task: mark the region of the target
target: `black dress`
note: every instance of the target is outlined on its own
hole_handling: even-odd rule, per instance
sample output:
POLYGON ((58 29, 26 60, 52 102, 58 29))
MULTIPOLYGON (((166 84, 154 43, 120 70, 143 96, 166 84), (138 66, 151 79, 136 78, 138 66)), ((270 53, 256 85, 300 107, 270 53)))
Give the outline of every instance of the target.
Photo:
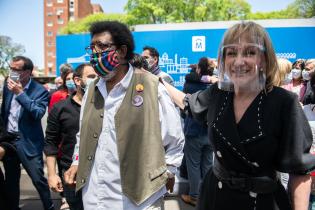
POLYGON ((247 109, 240 121, 236 124, 233 107, 233 93, 219 90, 216 84, 205 90, 192 95, 188 100, 191 113, 195 119, 208 122, 209 139, 214 149, 215 159, 215 165, 219 165, 235 177, 270 177, 275 181, 274 188, 271 192, 258 193, 247 186, 243 188, 234 188, 225 180, 219 179, 215 171, 215 166, 206 176, 202 185, 198 209, 203 210, 229 210, 233 209, 242 210, 270 210, 277 209, 286 210, 291 208, 287 194, 277 178, 276 177, 276 171, 297 174, 306 174, 315 168, 315 157, 308 153, 312 143, 312 134, 308 122, 298 101, 297 97, 293 94, 281 88, 274 87, 272 91, 268 93, 262 92, 258 95, 247 109))

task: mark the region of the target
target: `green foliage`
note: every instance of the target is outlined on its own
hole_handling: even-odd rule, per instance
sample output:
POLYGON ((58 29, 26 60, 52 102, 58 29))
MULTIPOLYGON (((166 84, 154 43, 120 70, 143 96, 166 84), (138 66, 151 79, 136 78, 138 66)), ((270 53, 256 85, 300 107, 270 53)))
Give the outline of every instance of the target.
POLYGON ((8 72, 8 62, 15 56, 23 54, 25 51, 24 46, 20 44, 14 43, 10 37, 6 36, 1 36, 0 34, 0 74, 6 76, 8 72))
POLYGON ((61 34, 70 34, 85 33, 89 31, 89 28, 93 22, 108 20, 116 20, 125 23, 127 23, 126 19, 127 17, 127 15, 123 14, 114 14, 96 13, 98 14, 93 14, 86 17, 78 21, 74 22, 75 21, 70 21, 67 26, 63 27, 59 32, 61 34))
POLYGON ((216 21, 260 19, 279 19, 302 18, 309 18, 315 16, 315 0, 296 0, 285 9, 279 11, 251 13, 251 7, 246 0, 128 0, 128 1, 125 7, 126 14, 106 14, 102 13, 94 14, 75 22, 71 22, 65 27, 61 29, 60 33, 65 34, 86 33, 93 22, 105 20, 117 20, 126 24, 129 26, 140 24, 173 23, 205 21, 216 21))
POLYGON ((278 11, 266 12, 259 12, 250 14, 249 18, 252 19, 282 19, 303 18, 310 18, 315 17, 315 0, 295 0, 294 2, 289 5, 286 9, 278 11))
POLYGON ((131 15, 133 19, 131 23, 142 24, 166 23, 173 22, 184 22, 205 21, 228 20, 245 19, 250 12, 250 5, 244 0, 128 0, 125 10, 131 15))
POLYGON ((305 18, 310 18, 315 17, 315 0, 295 0, 295 2, 294 2, 288 6, 288 9, 292 10, 290 11, 295 11, 298 17, 305 18))

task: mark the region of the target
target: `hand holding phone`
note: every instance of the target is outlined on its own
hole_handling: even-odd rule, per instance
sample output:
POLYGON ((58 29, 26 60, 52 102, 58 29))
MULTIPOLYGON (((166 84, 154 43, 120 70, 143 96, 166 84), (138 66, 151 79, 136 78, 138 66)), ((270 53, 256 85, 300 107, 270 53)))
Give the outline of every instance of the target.
POLYGON ((11 80, 15 81, 13 82, 18 82, 20 78, 20 74, 16 72, 12 71, 11 71, 9 76, 11 80))

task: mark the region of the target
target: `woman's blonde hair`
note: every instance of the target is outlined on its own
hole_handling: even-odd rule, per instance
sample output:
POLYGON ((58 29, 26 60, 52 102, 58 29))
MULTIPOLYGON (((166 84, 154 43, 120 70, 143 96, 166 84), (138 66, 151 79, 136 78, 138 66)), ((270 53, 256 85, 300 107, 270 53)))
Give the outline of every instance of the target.
MULTIPOLYGON (((276 72, 278 68, 276 55, 270 38, 268 34, 263 27, 258 24, 251 21, 243 21, 240 23, 236 24, 227 30, 224 35, 219 51, 219 56, 221 52, 222 54, 221 48, 226 45, 235 43, 242 38, 246 37, 250 38, 254 38, 253 43, 259 43, 264 49, 265 68, 266 82, 265 87, 268 92, 272 90, 274 78, 276 72)), ((224 59, 224 54, 218 57, 220 58, 224 59)))
POLYGON ((287 74, 290 73, 290 72, 292 68, 292 64, 289 60, 282 58, 278 58, 277 63, 278 61, 278 72, 277 70, 274 79, 274 84, 275 86, 279 86, 283 85, 283 82, 287 74))

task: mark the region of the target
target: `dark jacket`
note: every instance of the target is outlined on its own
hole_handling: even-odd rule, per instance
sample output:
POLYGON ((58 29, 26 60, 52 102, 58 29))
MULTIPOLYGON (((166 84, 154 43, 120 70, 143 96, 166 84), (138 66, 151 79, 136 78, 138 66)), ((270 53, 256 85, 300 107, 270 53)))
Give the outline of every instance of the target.
MULTIPOLYGON (((31 157, 36 156, 42 154, 44 142, 44 136, 41 123, 41 120, 45 113, 48 102, 48 97, 49 93, 42 85, 38 83, 33 80, 31 80, 28 88, 23 93, 19 95, 15 98, 21 106, 21 108, 18 123, 20 138, 15 144, 16 146, 21 148, 27 156, 31 157)), ((11 103, 13 96, 13 92, 9 91, 7 85, 5 85, 3 91, 3 102, 1 108, 1 116, 4 121, 5 128, 7 126, 11 103)))
MULTIPOLYGON (((192 71, 192 72, 186 75, 185 78, 185 82, 183 92, 185 93, 192 94, 198 91, 206 89, 210 84, 204 83, 200 81, 200 77, 197 73, 192 71)), ((205 124, 202 124, 192 118, 188 116, 187 116, 184 121, 184 132, 185 136, 199 136, 206 135, 207 133, 207 128, 205 124)))
MULTIPOLYGON (((281 184, 276 178, 276 171, 293 174, 307 174, 315 168, 315 157, 309 151, 313 141, 311 129, 295 94, 278 87, 274 87, 272 91, 267 93, 261 92, 249 106, 238 123, 235 122, 233 102, 234 94, 231 92, 220 90, 215 83, 208 89, 192 95, 189 100, 190 109, 194 118, 207 123, 208 127, 209 138, 214 149, 215 158, 214 165, 218 162, 230 173, 232 177, 258 177, 267 176, 272 178, 276 182, 275 187, 272 191, 263 194, 259 194, 255 204, 257 209, 280 210, 286 210, 291 209, 286 192, 281 184)), ((233 188, 223 179, 218 178, 214 170, 211 170, 205 177, 201 191, 199 202, 199 210, 243 209, 251 209, 253 206, 253 197, 248 193, 253 191, 256 185, 252 183, 245 185, 238 185, 233 188), (236 202, 226 202, 227 197, 236 202)))

